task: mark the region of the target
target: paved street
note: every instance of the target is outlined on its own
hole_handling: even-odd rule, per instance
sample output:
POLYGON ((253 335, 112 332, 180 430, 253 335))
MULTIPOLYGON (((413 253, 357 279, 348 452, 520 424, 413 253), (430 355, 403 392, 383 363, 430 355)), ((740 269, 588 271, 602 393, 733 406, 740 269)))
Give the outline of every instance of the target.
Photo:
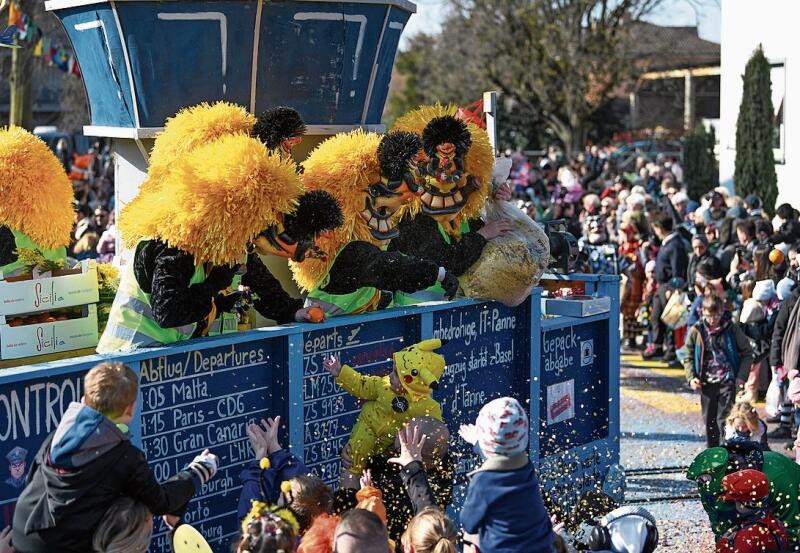
POLYGON ((653 361, 642 361, 639 355, 623 355, 621 374, 621 416, 622 432, 621 455, 623 465, 628 469, 628 489, 626 497, 630 502, 639 502, 658 519, 661 538, 660 552, 700 553, 714 550, 713 535, 708 526, 707 518, 698 499, 686 499, 696 496, 696 486, 685 478, 685 469, 694 457, 705 445, 700 415, 699 396, 684 385, 683 370, 668 368, 664 363, 653 361))
MULTIPOLYGON (((621 361, 621 459, 628 475, 627 502, 640 504, 652 512, 659 522, 661 545, 657 551, 680 553, 698 553, 713 552, 714 544, 707 517, 696 495, 696 486, 685 478, 686 469, 693 459, 705 446, 704 432, 701 420, 699 394, 691 391, 685 383, 682 368, 670 368, 661 361, 643 361, 638 354, 623 354, 621 361)), ((786 442, 770 442, 771 450, 787 454, 783 447, 786 442)), ((762 418, 766 418, 762 403, 755 403, 762 418)), ((771 430, 778 425, 770 425, 771 430)))

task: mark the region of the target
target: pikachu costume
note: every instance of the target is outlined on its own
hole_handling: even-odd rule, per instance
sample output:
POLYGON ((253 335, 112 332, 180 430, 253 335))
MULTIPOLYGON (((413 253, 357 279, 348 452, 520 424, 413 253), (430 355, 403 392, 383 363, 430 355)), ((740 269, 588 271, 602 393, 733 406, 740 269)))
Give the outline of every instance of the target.
POLYGON ((444 357, 434 351, 443 345, 443 340, 429 339, 394 353, 394 369, 403 389, 403 393, 397 393, 392 389, 390 377, 368 376, 362 375, 348 365, 344 365, 336 381, 342 388, 355 397, 366 401, 352 430, 348 444, 351 450, 352 464, 350 472, 355 475, 361 475, 370 457, 386 450, 394 441, 398 431, 409 421, 416 417, 431 417, 442 421, 441 406, 431 396, 432 391, 438 389, 438 381, 444 372, 446 363, 444 357))

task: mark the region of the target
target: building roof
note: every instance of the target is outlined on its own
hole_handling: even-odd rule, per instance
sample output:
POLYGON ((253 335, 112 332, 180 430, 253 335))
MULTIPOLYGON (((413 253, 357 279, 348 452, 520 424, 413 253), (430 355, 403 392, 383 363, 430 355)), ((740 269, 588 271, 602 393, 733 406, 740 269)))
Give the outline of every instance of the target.
POLYGON ((698 35, 697 27, 677 27, 661 26, 641 21, 632 25, 631 32, 631 57, 639 60, 648 71, 661 71, 673 69, 681 69, 697 67, 720 66, 720 44, 702 39, 698 35))

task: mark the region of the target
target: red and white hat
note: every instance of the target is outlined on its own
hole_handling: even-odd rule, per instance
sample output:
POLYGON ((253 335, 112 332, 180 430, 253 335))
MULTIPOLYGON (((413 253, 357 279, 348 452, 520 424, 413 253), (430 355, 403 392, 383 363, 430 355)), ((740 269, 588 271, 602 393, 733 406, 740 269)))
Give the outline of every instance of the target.
POLYGON ((476 424, 479 432, 479 444, 484 456, 510 456, 524 452, 527 448, 529 430, 527 414, 517 400, 509 397, 503 397, 494 400, 483 406, 478 415, 476 424))

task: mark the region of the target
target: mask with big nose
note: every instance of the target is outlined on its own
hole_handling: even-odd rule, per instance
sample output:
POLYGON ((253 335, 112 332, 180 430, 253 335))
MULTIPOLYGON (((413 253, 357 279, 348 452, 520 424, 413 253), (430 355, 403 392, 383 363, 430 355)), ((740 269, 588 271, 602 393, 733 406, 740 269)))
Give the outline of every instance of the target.
POLYGON ((252 249, 263 255, 270 254, 300 262, 306 259, 327 260, 327 253, 315 244, 318 237, 327 235, 342 225, 343 215, 339 202, 327 192, 315 190, 300 196, 296 212, 280 217, 277 225, 272 225, 261 232, 252 242, 252 249))
POLYGON ((388 134, 382 139, 377 151, 381 173, 379 180, 371 184, 365 189, 364 207, 359 216, 368 226, 373 237, 379 240, 389 240, 399 235, 392 216, 405 204, 411 201, 418 188, 413 172, 414 162, 421 145, 418 137, 412 133, 399 131, 388 134))
POLYGON ((468 200, 470 194, 479 188, 479 184, 473 176, 464 173, 464 157, 469 149, 472 141, 468 126, 462 121, 450 115, 433 118, 426 126, 423 132, 423 153, 419 156, 426 161, 419 164, 418 171, 423 189, 420 199, 423 212, 441 223, 449 222, 455 219, 468 200))

